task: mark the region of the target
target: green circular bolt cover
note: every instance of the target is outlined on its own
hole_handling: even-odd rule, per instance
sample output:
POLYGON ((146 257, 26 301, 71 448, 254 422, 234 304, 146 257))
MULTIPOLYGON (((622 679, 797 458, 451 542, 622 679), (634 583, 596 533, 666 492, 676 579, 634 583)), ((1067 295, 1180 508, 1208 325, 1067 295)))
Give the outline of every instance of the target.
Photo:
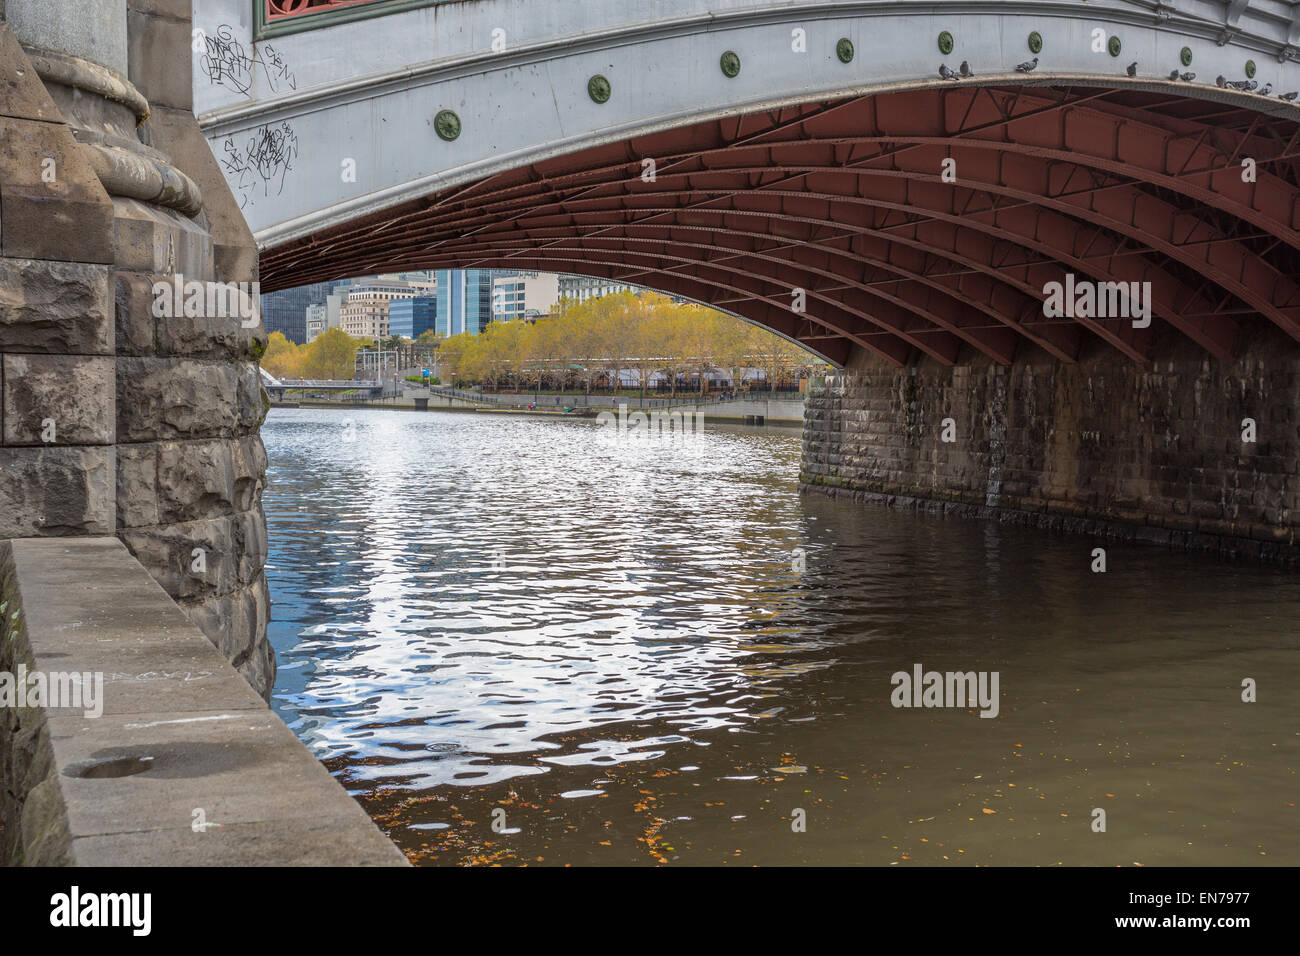
POLYGON ((1108 42, 1108 49, 1111 56, 1118 57, 1120 54, 1122 46, 1120 38, 1117 36, 1111 36, 1108 42))
POLYGON ((461 134, 461 120, 454 111, 444 109, 438 112, 434 119, 434 127, 438 136, 444 140, 449 141, 455 140, 461 134))
POLYGON ((1245 73, 1248 78, 1253 78, 1256 74, 1257 68, 1254 60, 1247 60, 1245 66, 1245 73))
POLYGON ((720 62, 720 66, 724 75, 730 78, 737 76, 740 71, 740 58, 734 51, 728 50, 721 55, 720 62))
POLYGON ((954 47, 954 39, 951 33, 947 31, 942 31, 938 36, 938 47, 941 52, 946 55, 951 53, 954 47))
POLYGON ((605 103, 610 99, 611 93, 611 84, 605 76, 597 74, 592 76, 588 81, 587 90, 591 99, 597 103, 605 103))
POLYGON ((1035 31, 1029 34, 1028 39, 1028 48, 1032 53, 1037 54, 1041 52, 1043 44, 1042 36, 1039 32, 1035 31))
POLYGON ((846 64, 852 61, 854 54, 854 44, 847 38, 842 38, 838 40, 836 47, 836 53, 839 60, 846 64))
POLYGON ((1189 47, 1184 46, 1180 52, 1180 57, 1181 63, 1185 66, 1190 66, 1193 60, 1193 53, 1189 47))

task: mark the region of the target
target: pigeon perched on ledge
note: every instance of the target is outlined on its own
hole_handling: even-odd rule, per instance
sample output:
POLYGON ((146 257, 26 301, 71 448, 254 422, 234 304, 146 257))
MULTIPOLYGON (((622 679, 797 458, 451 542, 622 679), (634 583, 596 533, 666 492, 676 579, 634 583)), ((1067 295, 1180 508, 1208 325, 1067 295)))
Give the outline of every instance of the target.
POLYGON ((1270 83, 1266 83, 1264 87, 1258 91, 1260 95, 1267 96, 1271 95, 1272 87, 1271 81, 1270 83))
POLYGON ((1221 88, 1225 88, 1227 84, 1224 75, 1219 75, 1216 79, 1216 85, 1221 88))
POLYGON ((1170 73, 1168 80, 1175 81, 1179 79, 1179 71, 1176 69, 1170 73))
POLYGON ((1196 74, 1195 72, 1183 72, 1179 77, 1180 80, 1184 82, 1190 82, 1195 80, 1196 74))
POLYGON ((974 76, 973 72, 970 67, 968 61, 963 60, 959 68, 960 75, 964 78, 969 78, 974 76))
POLYGON ((1127 75, 1130 77, 1135 77, 1137 74, 1138 61, 1135 61, 1126 68, 1127 75))
POLYGON ((1036 55, 1032 60, 1020 63, 1015 68, 1017 72, 1026 73, 1032 72, 1038 64, 1038 58, 1036 55))
POLYGON ((941 63, 939 70, 940 77, 946 80, 958 80, 958 75, 948 67, 945 63, 941 63))
POLYGON ((1300 91, 1293 91, 1283 94, 1279 94, 1279 99, 1289 102, 1294 102, 1300 94, 1300 91))

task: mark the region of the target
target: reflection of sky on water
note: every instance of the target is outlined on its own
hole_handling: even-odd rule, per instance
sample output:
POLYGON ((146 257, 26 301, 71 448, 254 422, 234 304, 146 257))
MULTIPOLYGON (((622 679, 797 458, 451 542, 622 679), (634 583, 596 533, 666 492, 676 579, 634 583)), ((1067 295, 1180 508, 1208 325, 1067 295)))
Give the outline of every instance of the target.
MULTIPOLYGON (((795 435, 610 436, 591 425, 464 415, 303 409, 274 411, 263 430, 271 464, 266 502, 271 541, 272 637, 281 666, 273 705, 320 758, 344 757, 349 779, 384 779, 416 786, 485 783, 572 764, 604 765, 649 759, 694 740, 702 731, 736 727, 774 712, 762 681, 780 670, 778 647, 801 606, 790 551, 810 546, 793 484, 800 446, 795 435), (343 440, 348 417, 356 422, 356 441, 343 440)), ((816 625, 802 634, 802 650, 815 643, 816 625)))

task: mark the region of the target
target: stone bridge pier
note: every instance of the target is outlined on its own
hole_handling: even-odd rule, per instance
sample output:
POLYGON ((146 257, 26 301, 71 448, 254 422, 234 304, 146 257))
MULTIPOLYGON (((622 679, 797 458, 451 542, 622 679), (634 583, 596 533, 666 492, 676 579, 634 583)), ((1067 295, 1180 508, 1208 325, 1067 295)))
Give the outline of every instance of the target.
POLYGON ((158 281, 253 283, 258 279, 257 247, 192 113, 190 0, 2 0, 0 8, 0 383, 3 395, 3 430, 0 445, 0 539, 48 536, 117 536, 257 691, 268 698, 276 672, 267 639, 266 532, 261 500, 266 460, 258 430, 267 408, 256 364, 266 342, 260 320, 154 315, 153 284, 158 281))
POLYGON ((927 359, 900 369, 862 352, 813 389, 806 406, 801 489, 933 513, 993 518, 1049 529, 1144 541, 1175 548, 1295 563, 1300 511, 1298 426, 1300 342, 1262 324, 1230 360, 1213 357, 1173 331, 1156 337, 1148 362, 1135 362, 1098 343, 1069 364, 1039 353, 1008 367, 977 359, 951 367, 927 359))

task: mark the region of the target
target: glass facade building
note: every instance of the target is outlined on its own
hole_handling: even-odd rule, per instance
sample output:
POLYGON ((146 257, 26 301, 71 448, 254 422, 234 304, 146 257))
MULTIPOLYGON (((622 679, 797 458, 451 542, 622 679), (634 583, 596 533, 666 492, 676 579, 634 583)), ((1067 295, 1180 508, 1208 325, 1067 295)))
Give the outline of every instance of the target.
POLYGON ((308 285, 261 295, 261 305, 263 318, 267 334, 279 331, 290 341, 300 344, 307 343, 307 310, 310 305, 325 305, 328 296, 335 288, 346 283, 336 280, 308 285))
POLYGON ((449 336, 467 332, 471 334, 479 334, 492 320, 492 291, 494 274, 493 270, 439 270, 437 274, 436 329, 439 336, 449 336))
POLYGON ((414 339, 426 332, 436 330, 437 307, 438 303, 436 297, 418 296, 412 298, 391 300, 388 307, 389 317, 389 334, 414 339))

